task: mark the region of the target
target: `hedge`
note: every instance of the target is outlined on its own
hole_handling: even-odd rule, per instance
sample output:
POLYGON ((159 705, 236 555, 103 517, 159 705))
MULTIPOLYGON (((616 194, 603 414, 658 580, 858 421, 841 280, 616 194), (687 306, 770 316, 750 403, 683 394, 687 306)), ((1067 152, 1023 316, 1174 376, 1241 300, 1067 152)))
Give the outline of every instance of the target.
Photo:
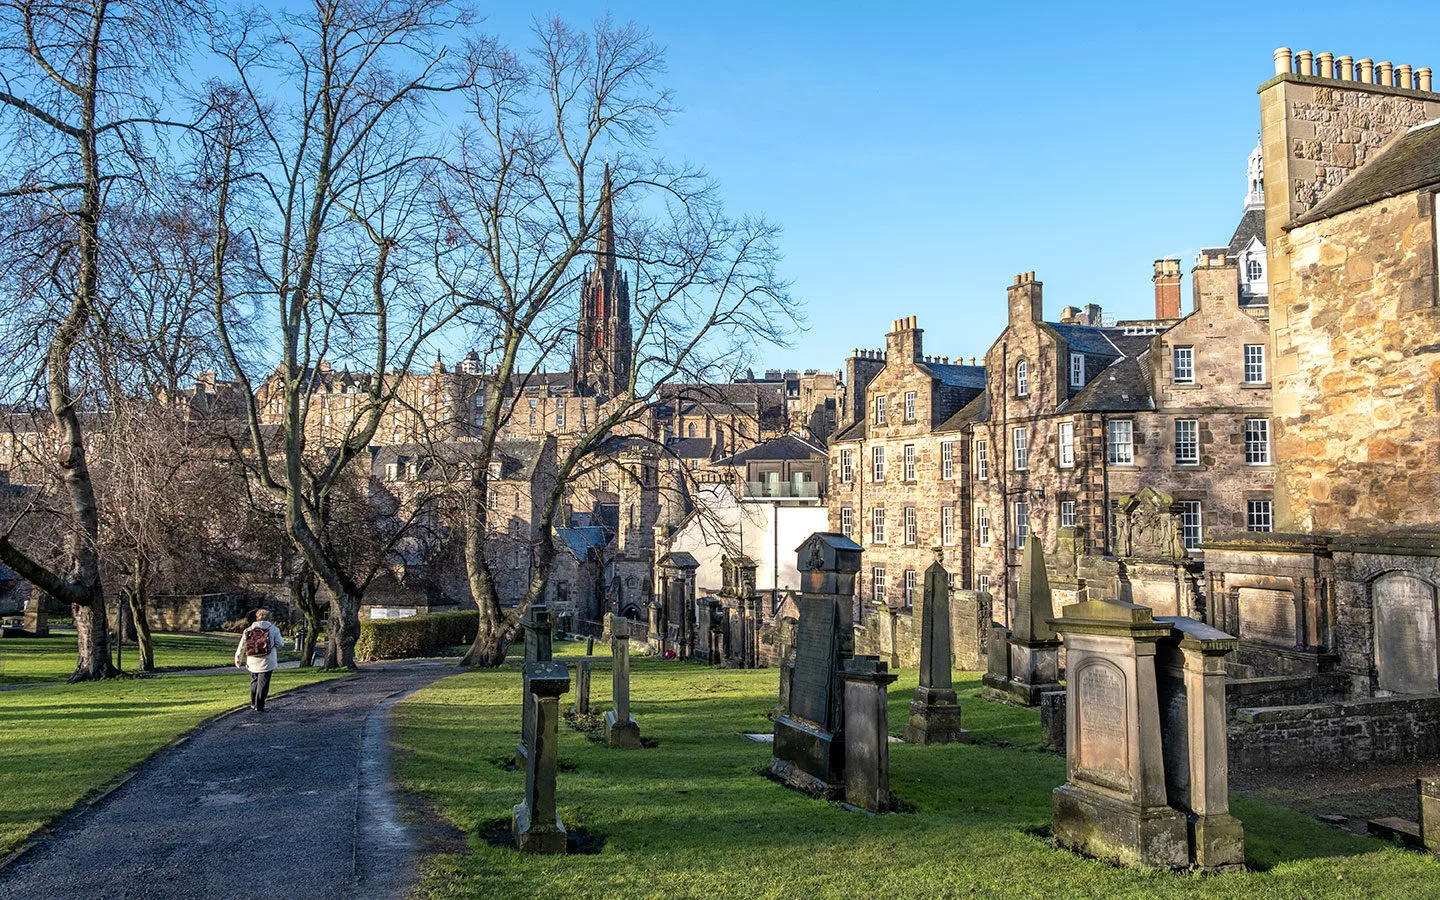
POLYGON ((473 642, 478 628, 478 610, 464 612, 432 613, 397 619, 366 620, 361 623, 361 633, 355 650, 357 660, 363 662, 433 655, 451 647, 473 642))

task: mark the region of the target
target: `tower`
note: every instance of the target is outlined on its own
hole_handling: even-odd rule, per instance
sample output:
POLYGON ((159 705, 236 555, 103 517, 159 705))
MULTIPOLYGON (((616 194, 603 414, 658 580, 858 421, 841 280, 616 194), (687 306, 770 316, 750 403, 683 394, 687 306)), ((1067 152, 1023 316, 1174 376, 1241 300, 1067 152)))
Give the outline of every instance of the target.
POLYGON ((594 395, 609 398, 626 390, 630 379, 633 357, 628 280, 617 264, 613 208, 613 188, 611 174, 607 164, 601 189, 594 265, 583 272, 577 335, 572 371, 577 387, 583 385, 594 395))

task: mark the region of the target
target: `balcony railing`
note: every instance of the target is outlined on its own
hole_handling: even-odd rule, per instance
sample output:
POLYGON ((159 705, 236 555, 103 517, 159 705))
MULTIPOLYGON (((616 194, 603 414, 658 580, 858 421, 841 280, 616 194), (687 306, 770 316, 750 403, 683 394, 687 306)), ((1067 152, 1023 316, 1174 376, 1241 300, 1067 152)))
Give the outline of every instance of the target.
POLYGON ((745 482, 744 499, 819 499, 818 483, 813 481, 801 482, 745 482))

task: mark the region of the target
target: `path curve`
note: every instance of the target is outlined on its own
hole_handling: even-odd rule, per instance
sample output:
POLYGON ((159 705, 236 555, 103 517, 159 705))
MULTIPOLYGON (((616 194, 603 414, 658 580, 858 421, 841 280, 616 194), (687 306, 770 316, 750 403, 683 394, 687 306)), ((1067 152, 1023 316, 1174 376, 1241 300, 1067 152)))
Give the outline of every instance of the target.
MULTIPOLYGON (((401 697, 457 670, 434 660, 371 665, 356 676, 318 684, 272 698, 262 715, 244 709, 201 728, 185 743, 154 758, 100 804, 74 816, 0 876, 0 900, 45 900, 77 897, 146 900, 249 897, 344 898, 405 896, 415 877, 415 846, 399 816, 390 785, 388 711, 401 697)), ((236 692, 242 696, 249 683, 237 677, 236 692)))

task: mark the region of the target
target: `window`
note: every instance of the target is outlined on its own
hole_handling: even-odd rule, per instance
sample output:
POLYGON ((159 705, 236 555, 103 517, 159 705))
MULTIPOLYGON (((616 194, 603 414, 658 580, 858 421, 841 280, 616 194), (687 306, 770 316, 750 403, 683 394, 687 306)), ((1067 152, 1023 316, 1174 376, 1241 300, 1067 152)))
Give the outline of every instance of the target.
POLYGON ((875 398, 874 420, 874 424, 879 425, 887 425, 887 417, 886 406, 887 398, 882 395, 875 398))
POLYGON ((696 435, 696 426, 693 422, 688 424, 688 428, 687 435, 690 438, 694 438, 696 435))
POLYGON ((1070 384, 1072 388, 1079 388, 1084 386, 1085 382, 1085 358, 1083 354, 1079 353, 1070 353, 1070 384))
POLYGON ((1028 469, 1028 454, 1027 433, 1025 427, 1015 427, 1012 432, 1014 469, 1019 471, 1028 469))
POLYGON ((1074 467, 1074 422, 1060 422, 1057 428, 1058 456, 1058 463, 1060 467, 1065 468, 1074 467))
POLYGON ((1029 536, 1028 503, 1023 501, 1017 501, 1013 504, 1014 516, 1014 531, 1015 541, 1014 545, 1016 549, 1023 549, 1029 536))
POLYGON ((1268 500, 1247 500, 1247 530, 1253 532, 1272 532, 1273 528, 1272 501, 1268 500))
POLYGON ((1247 465, 1265 465, 1270 463, 1269 444, 1269 420, 1264 418, 1246 418, 1245 423, 1245 461, 1247 465))
POLYGON ((1246 344, 1244 348, 1244 383, 1249 384, 1262 384, 1266 382, 1265 361, 1265 346, 1260 344, 1246 344))
POLYGON ((991 525, 988 510, 983 507, 977 507, 975 515, 976 521, 976 542, 978 546, 987 547, 991 545, 991 525))
POLYGON ((907 545, 915 545, 917 542, 917 515, 915 507, 905 507, 904 512, 904 543, 907 545))
POLYGON ((848 538, 853 536, 853 510, 849 507, 842 507, 840 510, 840 519, 841 533, 848 538))
POLYGON ((1194 348, 1190 346, 1178 346, 1173 349, 1173 382, 1179 384, 1194 384, 1194 348))
POLYGON ((529 411, 529 424, 531 428, 537 427, 538 412, 537 408, 538 400, 531 399, 529 402, 530 413, 529 411))
POLYGON ((1187 550, 1197 549, 1202 541, 1203 535, 1201 502, 1197 500, 1183 500, 1179 502, 1181 509, 1181 534, 1184 545, 1187 550))
POLYGON ((875 507, 872 511, 872 543, 877 544, 882 544, 886 543, 886 516, 884 507, 875 507))
POLYGON ((1066 500, 1061 502, 1060 507, 1060 527, 1075 527, 1076 500, 1066 500))
POLYGON ((1262 265, 1257 258, 1252 257, 1246 261, 1246 271, 1247 281, 1251 282, 1260 280, 1263 276, 1263 270, 1262 265))
POLYGON ((1028 396, 1028 367, 1026 361, 1021 361, 1016 364, 1016 395, 1021 397, 1028 396))
POLYGON ((977 440, 975 444, 974 465, 976 480, 988 480, 988 440, 977 440))
POLYGON ((912 422, 916 421, 916 392, 909 391, 904 393, 904 414, 906 422, 912 422))
POLYGON ((916 477, 916 458, 914 445, 905 445, 903 448, 903 480, 908 481, 914 481, 916 477))
POLYGON ((488 492, 487 499, 487 503, 488 509, 493 511, 498 509, 498 492, 492 489, 488 492))
POLYGON ((884 481, 885 475, 885 448, 881 446, 872 447, 872 477, 873 481, 878 482, 884 481))
POLYGON ((518 518, 513 518, 511 521, 511 537, 516 540, 520 539, 521 535, 522 523, 518 518))
POLYGON ((912 607, 916 583, 916 572, 912 569, 907 569, 904 573, 904 603, 905 607, 912 607))
POLYGON ((1129 420, 1114 420, 1109 423, 1109 464, 1114 465, 1133 465, 1134 461, 1133 436, 1133 422, 1129 420))
POLYGON ((558 401, 556 408, 556 428, 559 430, 563 430, 565 426, 565 409, 562 401, 558 401))
POLYGON ((954 506, 946 506, 941 508, 941 537, 942 545, 949 546, 954 544, 954 506))
POLYGON ((1174 438, 1175 442, 1174 457, 1176 465, 1197 465, 1199 461, 1198 430, 1198 420, 1192 419, 1176 419, 1174 423, 1174 438))
POLYGON ((884 566, 876 566, 872 568, 872 599, 877 604, 885 604, 886 580, 886 574, 884 566))
POLYGON ((983 574, 978 576, 977 575, 976 586, 977 591, 984 593, 988 593, 990 590, 990 576, 983 574))
POLYGON ((953 451, 954 447, 952 441, 941 442, 941 473, 942 479, 948 480, 954 478, 954 458, 953 451))
POLYGON ((854 479, 854 452, 850 449, 843 449, 841 453, 840 472, 842 483, 851 483, 854 479))

